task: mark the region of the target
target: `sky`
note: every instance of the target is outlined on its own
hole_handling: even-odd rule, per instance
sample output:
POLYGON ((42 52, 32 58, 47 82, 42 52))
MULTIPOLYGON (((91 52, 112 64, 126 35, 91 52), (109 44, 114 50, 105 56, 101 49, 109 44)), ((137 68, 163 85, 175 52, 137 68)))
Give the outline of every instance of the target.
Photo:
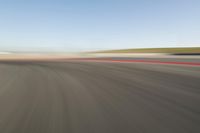
POLYGON ((28 52, 32 51, 41 52, 53 52, 86 51, 110 49, 142 48, 163 47, 200 47, 200 0, 0 0, 0 51, 24 51, 28 52))

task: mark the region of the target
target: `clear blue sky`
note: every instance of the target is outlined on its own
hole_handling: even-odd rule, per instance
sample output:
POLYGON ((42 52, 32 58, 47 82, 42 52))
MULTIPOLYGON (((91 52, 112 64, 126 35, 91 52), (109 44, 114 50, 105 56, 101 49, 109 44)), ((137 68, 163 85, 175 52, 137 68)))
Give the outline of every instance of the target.
POLYGON ((0 50, 3 51, 74 51, 108 49, 133 48, 156 47, 200 46, 200 0, 0 0, 0 50))

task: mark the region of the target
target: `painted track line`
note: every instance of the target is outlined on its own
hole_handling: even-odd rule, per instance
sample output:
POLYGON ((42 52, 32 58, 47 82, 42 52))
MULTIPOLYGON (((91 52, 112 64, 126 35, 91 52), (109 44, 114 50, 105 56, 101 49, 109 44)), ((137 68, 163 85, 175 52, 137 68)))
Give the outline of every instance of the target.
POLYGON ((196 66, 200 67, 200 62, 185 62, 169 61, 165 61, 149 60, 133 60, 135 59, 131 60, 123 60, 107 59, 90 59, 86 58, 88 59, 75 59, 78 61, 87 61, 91 62, 89 61, 96 62, 109 62, 124 63, 142 63, 155 64, 159 64, 174 65, 181 65, 192 66, 196 66))

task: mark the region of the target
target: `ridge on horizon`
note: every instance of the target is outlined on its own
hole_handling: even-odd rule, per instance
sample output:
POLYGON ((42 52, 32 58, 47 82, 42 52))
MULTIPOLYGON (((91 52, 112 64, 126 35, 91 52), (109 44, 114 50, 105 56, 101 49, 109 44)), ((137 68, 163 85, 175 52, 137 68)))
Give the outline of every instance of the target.
POLYGON ((162 48, 137 48, 123 49, 119 49, 113 50, 115 49, 109 50, 105 50, 93 51, 89 53, 200 53, 200 47, 164 47, 162 48))

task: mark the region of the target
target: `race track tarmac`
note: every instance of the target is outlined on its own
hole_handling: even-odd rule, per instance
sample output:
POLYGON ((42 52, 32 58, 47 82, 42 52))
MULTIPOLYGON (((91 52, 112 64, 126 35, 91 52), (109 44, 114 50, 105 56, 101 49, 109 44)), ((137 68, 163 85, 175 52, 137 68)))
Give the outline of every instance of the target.
POLYGON ((176 65, 169 65, 137 63, 112 63, 75 61, 59 62, 0 62, 0 133, 200 133, 200 67, 176 65))

